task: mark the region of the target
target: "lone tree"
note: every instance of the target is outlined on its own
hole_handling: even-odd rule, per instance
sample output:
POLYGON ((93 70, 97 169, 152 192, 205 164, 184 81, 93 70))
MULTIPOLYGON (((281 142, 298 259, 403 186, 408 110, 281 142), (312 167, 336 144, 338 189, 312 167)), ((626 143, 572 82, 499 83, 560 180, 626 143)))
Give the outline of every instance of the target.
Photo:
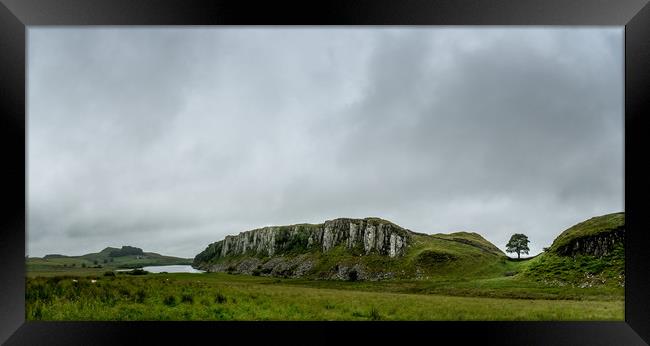
POLYGON ((506 251, 510 253, 516 252, 519 260, 521 253, 528 254, 529 250, 528 245, 529 241, 526 235, 522 234, 513 234, 506 246, 506 251))

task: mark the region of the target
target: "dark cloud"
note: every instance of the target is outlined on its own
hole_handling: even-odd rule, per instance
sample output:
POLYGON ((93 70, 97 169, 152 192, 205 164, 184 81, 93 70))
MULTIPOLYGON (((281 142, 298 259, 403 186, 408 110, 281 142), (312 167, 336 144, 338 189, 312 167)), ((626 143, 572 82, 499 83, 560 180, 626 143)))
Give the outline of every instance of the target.
POLYGON ((535 254, 562 230, 591 216, 623 210, 623 30, 619 28, 389 28, 210 29, 30 28, 29 33, 28 110, 28 254, 35 256, 53 252, 79 254, 110 246, 135 245, 151 251, 189 257, 226 235, 266 225, 321 221, 337 217, 381 216, 416 231, 432 233, 468 230, 479 232, 502 249, 512 232, 528 233, 535 254))

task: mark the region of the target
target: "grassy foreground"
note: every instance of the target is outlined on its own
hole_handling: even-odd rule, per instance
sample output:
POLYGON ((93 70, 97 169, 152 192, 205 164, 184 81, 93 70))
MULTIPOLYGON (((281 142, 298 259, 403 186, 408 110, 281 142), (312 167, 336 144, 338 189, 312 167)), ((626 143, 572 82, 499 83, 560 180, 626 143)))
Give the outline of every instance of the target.
POLYGON ((26 291, 26 319, 31 320, 350 320, 624 320, 622 288, 603 287, 597 288, 571 288, 543 287, 537 284, 510 277, 505 278, 447 282, 420 281, 352 282, 316 281, 235 275, 220 273, 198 274, 177 273, 134 276, 119 274, 115 276, 76 276, 28 277, 26 291))

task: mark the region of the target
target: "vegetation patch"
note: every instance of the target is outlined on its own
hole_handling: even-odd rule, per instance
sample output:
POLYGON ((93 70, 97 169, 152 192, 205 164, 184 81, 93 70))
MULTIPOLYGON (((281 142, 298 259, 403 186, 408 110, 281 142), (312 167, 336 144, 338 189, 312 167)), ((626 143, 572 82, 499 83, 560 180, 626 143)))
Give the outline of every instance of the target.
POLYGON ((33 320, 303 320, 573 320, 623 320, 623 289, 605 286, 580 288, 576 287, 556 287, 511 277, 499 279, 479 279, 459 281, 394 281, 376 282, 322 281, 291 279, 279 279, 220 273, 203 274, 154 274, 146 276, 89 277, 71 276, 26 278, 26 320, 33 320))
POLYGON ((431 250, 424 250, 417 255, 416 260, 418 265, 425 266, 433 266, 450 262, 459 258, 457 256, 450 253, 443 252, 431 250))

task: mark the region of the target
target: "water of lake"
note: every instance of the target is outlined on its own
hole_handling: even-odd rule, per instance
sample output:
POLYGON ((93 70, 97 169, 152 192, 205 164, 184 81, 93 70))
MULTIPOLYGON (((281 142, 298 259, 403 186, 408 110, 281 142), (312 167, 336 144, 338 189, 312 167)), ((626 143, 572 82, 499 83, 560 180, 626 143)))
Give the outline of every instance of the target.
POLYGON ((202 270, 198 270, 189 265, 166 265, 164 266, 146 266, 142 268, 144 270, 148 272, 155 273, 167 272, 170 273, 202 273, 206 272, 202 270))

